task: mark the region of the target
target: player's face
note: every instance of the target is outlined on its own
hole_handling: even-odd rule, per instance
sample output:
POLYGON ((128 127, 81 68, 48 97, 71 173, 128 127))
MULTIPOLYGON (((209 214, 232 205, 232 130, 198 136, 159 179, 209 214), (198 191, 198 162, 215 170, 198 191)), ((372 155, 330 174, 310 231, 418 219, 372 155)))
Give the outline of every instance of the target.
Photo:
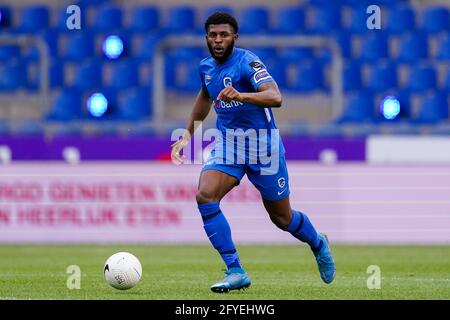
POLYGON ((206 37, 208 48, 213 58, 218 61, 221 62, 227 59, 231 54, 233 50, 234 43, 238 36, 234 31, 232 26, 228 24, 213 24, 209 26, 209 28, 206 37))

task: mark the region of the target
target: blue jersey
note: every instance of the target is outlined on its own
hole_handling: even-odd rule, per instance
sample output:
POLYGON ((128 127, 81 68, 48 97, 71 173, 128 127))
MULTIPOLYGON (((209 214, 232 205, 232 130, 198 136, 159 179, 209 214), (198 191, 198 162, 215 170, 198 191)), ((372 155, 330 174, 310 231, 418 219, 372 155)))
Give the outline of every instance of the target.
POLYGON ((227 129, 243 129, 244 131, 248 129, 269 129, 276 128, 272 112, 269 105, 265 108, 249 103, 234 101, 228 103, 217 99, 218 94, 227 86, 233 86, 238 92, 257 92, 258 87, 262 84, 267 82, 274 81, 261 60, 254 54, 247 50, 239 48, 234 48, 233 52, 227 60, 221 64, 217 64, 213 57, 208 57, 200 62, 199 71, 203 90, 208 93, 214 104, 214 108, 217 114, 217 121, 216 125, 219 130, 224 131, 227 129))

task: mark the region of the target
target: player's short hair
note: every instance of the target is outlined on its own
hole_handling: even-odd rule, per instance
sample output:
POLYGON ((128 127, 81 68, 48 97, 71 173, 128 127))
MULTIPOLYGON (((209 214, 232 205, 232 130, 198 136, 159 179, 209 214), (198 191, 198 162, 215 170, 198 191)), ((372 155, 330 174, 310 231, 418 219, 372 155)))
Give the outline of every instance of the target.
POLYGON ((235 33, 238 33, 238 23, 236 19, 231 15, 227 13, 223 12, 216 12, 214 13, 208 17, 205 23, 205 30, 207 34, 208 30, 208 29, 211 24, 228 24, 232 26, 234 30, 235 33))

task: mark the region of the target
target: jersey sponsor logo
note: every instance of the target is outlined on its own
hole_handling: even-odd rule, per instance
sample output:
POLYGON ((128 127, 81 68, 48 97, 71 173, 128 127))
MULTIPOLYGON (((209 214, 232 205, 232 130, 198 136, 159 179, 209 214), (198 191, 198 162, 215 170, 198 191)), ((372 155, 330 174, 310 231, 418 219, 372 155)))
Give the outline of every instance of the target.
POLYGON ((243 103, 238 101, 233 100, 229 102, 227 102, 220 100, 216 100, 215 103, 215 107, 219 109, 224 109, 229 108, 238 107, 243 105, 243 103))
POLYGON ((255 83, 257 83, 263 80, 271 78, 271 75, 267 72, 268 71, 264 69, 259 71, 254 74, 254 79, 255 83))
POLYGON ((231 87, 232 85, 232 81, 231 77, 225 77, 223 80, 224 87, 231 87))
POLYGON ((265 67, 264 66, 260 61, 254 61, 248 64, 251 66, 255 71, 258 71, 265 67))

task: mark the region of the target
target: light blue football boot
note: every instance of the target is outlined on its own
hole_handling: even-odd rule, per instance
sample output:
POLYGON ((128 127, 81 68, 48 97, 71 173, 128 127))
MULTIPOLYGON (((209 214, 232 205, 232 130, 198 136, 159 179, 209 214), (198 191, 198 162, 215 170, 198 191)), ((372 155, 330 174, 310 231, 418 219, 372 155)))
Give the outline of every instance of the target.
POLYGON ((248 288, 251 284, 250 278, 245 270, 241 268, 231 268, 225 271, 226 277, 221 281, 211 286, 211 291, 218 293, 226 293, 232 290, 238 290, 248 288))
POLYGON ((319 234, 320 238, 323 242, 322 248, 317 252, 313 252, 316 258, 321 279, 327 284, 331 283, 334 279, 336 271, 335 264, 329 245, 328 239, 325 234, 319 234))

